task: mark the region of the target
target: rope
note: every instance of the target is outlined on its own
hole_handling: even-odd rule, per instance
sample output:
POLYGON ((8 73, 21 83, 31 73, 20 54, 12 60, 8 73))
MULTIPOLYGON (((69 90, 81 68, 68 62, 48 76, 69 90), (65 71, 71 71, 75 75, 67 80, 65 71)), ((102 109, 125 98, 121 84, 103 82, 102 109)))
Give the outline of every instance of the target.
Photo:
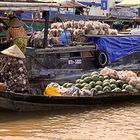
POLYGON ((32 33, 34 31, 32 26, 34 22, 32 22, 32 23, 29 27, 25 22, 21 21, 22 25, 26 26, 26 28, 31 29, 32 33))

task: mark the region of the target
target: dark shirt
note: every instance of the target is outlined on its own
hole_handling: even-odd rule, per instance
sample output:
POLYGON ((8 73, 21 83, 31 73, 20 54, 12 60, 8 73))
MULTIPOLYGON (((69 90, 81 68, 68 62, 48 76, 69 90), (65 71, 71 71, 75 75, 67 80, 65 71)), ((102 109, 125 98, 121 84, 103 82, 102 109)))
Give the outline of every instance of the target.
POLYGON ((27 70, 23 60, 18 58, 10 57, 6 57, 6 56, 2 58, 3 69, 1 73, 0 72, 1 77, 3 80, 7 85, 10 90, 14 92, 18 92, 29 91, 29 82, 27 74, 27 70))
POLYGON ((82 7, 77 7, 79 8, 76 8, 75 14, 78 15, 83 14, 84 11, 82 7))

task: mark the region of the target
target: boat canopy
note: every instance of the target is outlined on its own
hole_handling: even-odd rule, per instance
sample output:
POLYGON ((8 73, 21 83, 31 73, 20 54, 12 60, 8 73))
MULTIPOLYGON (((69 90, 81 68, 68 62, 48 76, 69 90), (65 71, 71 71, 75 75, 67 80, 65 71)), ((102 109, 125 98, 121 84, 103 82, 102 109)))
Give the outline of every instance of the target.
POLYGON ((61 6, 72 7, 84 7, 86 6, 80 3, 76 0, 37 0, 35 1, 41 2, 45 2, 46 3, 51 2, 55 2, 59 4, 61 4, 61 6))
POLYGON ((76 0, 37 0, 35 1, 40 2, 47 3, 51 2, 55 3, 53 2, 60 4, 60 7, 63 7, 66 8, 64 7, 69 8, 80 7, 84 7, 82 8, 87 7, 81 3, 80 3, 76 0))
POLYGON ((22 2, 0 2, 0 10, 3 11, 8 11, 6 10, 13 11, 45 11, 50 10, 51 6, 53 9, 53 7, 57 7, 56 8, 60 6, 59 4, 55 3, 36 3, 22 2))
POLYGON ((63 3, 51 2, 46 2, 40 3, 42 2, 33 2, 35 3, 27 2, 0 2, 0 11, 50 11, 51 9, 51 12, 53 8, 70 8, 81 7, 85 7, 85 6, 76 2, 72 2, 68 1, 63 3))
POLYGON ((101 6, 101 3, 94 2, 93 0, 78 0, 78 2, 84 5, 97 6, 101 6))

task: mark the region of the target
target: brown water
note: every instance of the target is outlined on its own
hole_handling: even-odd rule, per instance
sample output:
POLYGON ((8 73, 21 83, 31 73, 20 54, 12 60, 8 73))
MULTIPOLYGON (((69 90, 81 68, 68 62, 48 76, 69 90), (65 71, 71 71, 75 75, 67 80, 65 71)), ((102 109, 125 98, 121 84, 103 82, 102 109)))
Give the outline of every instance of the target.
POLYGON ((0 140, 140 140, 140 103, 126 103, 119 105, 111 105, 101 106, 90 108, 79 109, 48 112, 21 113, 5 112, 0 112, 0 140))

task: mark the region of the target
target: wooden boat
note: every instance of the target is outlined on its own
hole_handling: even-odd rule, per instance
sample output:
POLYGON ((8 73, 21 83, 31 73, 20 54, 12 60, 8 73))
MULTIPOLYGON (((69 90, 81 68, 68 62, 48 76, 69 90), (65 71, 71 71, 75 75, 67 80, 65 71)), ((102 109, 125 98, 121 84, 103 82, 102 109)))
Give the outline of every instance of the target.
POLYGON ((134 101, 140 101, 140 93, 130 93, 126 92, 122 93, 123 92, 117 93, 106 93, 98 95, 91 97, 83 97, 65 96, 55 96, 51 97, 40 95, 33 95, 17 93, 10 92, 0 91, 0 108, 8 110, 17 111, 41 111, 61 109, 73 108, 88 107, 96 105, 112 104, 121 103, 127 101, 131 102, 134 101))

